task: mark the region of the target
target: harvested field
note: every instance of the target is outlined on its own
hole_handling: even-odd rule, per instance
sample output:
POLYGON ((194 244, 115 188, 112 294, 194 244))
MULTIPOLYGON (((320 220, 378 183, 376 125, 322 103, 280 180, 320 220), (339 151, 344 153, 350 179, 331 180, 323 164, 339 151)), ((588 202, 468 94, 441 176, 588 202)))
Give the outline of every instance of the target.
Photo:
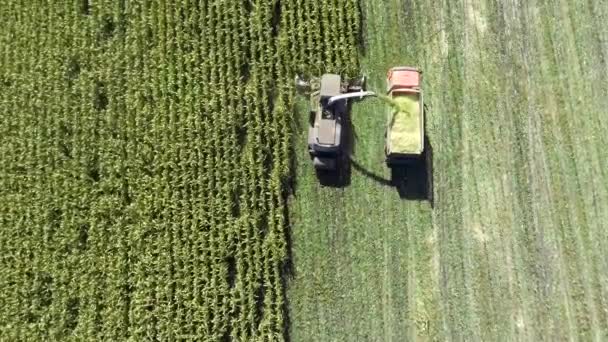
MULTIPOLYGON (((298 150, 297 195, 292 207, 294 280, 288 288, 293 341, 514 340, 545 341, 566 340, 604 340, 608 338, 608 191, 606 139, 608 130, 607 41, 608 6, 602 1, 464 1, 363 1, 365 49, 361 59, 361 71, 370 76, 369 86, 377 90, 384 89, 386 69, 398 65, 419 66, 424 72, 427 131, 433 152, 434 203, 404 200, 390 183, 390 172, 383 163, 385 105, 373 100, 356 105, 351 116, 353 139, 350 185, 339 189, 319 186, 303 148, 298 150)), ((302 135, 297 146, 305 144, 302 135)))

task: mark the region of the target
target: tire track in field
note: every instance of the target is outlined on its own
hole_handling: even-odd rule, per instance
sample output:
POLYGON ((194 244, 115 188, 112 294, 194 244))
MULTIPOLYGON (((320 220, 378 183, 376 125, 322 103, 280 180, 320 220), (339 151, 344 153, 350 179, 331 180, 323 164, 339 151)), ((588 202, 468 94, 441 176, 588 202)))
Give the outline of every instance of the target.
MULTIPOLYGON (((596 111, 594 107, 595 99, 591 98, 585 100, 586 94, 592 93, 589 85, 592 78, 587 65, 598 65, 593 62, 594 56, 588 55, 587 50, 592 50, 593 42, 588 39, 593 36, 594 27, 589 25, 582 15, 593 16, 586 6, 581 6, 570 1, 561 1, 560 15, 563 19, 560 28, 564 29, 564 34, 567 38, 566 55, 564 59, 569 67, 564 68, 566 82, 565 87, 569 98, 577 100, 571 100, 570 113, 577 114, 568 116, 567 127, 572 133, 573 153, 574 151, 576 181, 577 189, 575 193, 576 199, 570 199, 578 203, 576 207, 580 216, 581 228, 579 233, 586 272, 585 281, 588 283, 585 290, 588 295, 588 306, 591 312, 591 334, 594 338, 599 340, 602 334, 598 328, 602 328, 600 322, 606 322, 606 312, 600 308, 607 306, 600 279, 601 275, 606 272, 605 264, 606 246, 600 236, 606 236, 600 224, 600 218, 596 214, 596 207, 607 208, 608 204, 603 186, 606 170, 599 165, 599 161, 605 161, 607 156, 601 156, 600 147, 602 138, 598 141, 588 134, 594 131, 588 122, 593 122, 596 111), (600 184, 595 184, 598 179, 600 184)), ((606 134, 600 134, 601 138, 606 134)))
MULTIPOLYGON (((465 78, 465 92, 464 102, 463 123, 463 201, 463 229, 466 233, 467 259, 469 266, 467 273, 471 290, 470 299, 471 323, 477 338, 483 338, 484 332, 495 331, 496 315, 495 306, 501 303, 493 299, 495 290, 491 283, 492 255, 488 255, 488 249, 495 250, 493 233, 499 221, 491 207, 501 193, 487 192, 486 188, 494 188, 497 180, 492 168, 500 167, 500 161, 490 157, 500 155, 495 149, 493 133, 494 129, 503 125, 498 116, 492 121, 493 125, 489 125, 488 116, 492 116, 497 105, 490 94, 485 88, 496 87, 499 82, 492 78, 493 61, 486 58, 483 52, 493 51, 493 46, 486 46, 485 32, 487 27, 483 4, 471 1, 464 1, 463 6, 465 25, 465 37, 463 43, 465 78), (485 75, 480 80, 478 75, 485 75)), ((508 208, 505 212, 512 212, 508 208)))
MULTIPOLYGON (((527 57, 539 47, 528 39, 527 30, 533 30, 538 26, 526 22, 535 15, 520 3, 503 5, 503 25, 499 29, 508 32, 494 44, 510 49, 494 64, 504 71, 515 65, 517 71, 508 73, 506 78, 492 78, 491 82, 499 85, 499 90, 508 95, 499 107, 497 121, 489 124, 475 122, 476 115, 469 112, 480 109, 476 101, 465 102, 463 125, 464 156, 463 173, 474 177, 465 179, 464 194, 465 202, 463 226, 473 236, 478 236, 475 243, 470 236, 464 236, 467 248, 476 257, 469 260, 473 268, 483 268, 485 262, 477 258, 487 255, 487 264, 495 275, 487 280, 491 287, 486 294, 475 291, 472 312, 478 311, 480 317, 471 319, 472 327, 484 321, 486 325, 480 329, 490 336, 500 333, 527 339, 536 339, 551 331, 555 337, 562 336, 562 317, 556 313, 564 301, 553 299, 555 290, 567 296, 572 291, 562 287, 572 280, 560 270, 554 256, 558 246, 553 243, 555 222, 563 221, 558 208, 551 209, 555 189, 545 151, 548 146, 538 134, 543 128, 542 105, 535 97, 543 91, 535 90, 539 79, 530 77, 531 68, 543 62, 543 56, 535 58, 527 57), (500 298, 495 304, 503 307, 499 321, 491 319, 493 309, 485 309, 488 299, 491 303, 500 298), (477 224, 498 228, 498 233, 491 231, 486 235, 482 229, 472 229, 477 224), (491 254, 476 247, 476 241, 490 244, 489 250, 501 251, 491 254), (511 313, 515 319, 503 312, 510 312, 511 302, 521 308, 511 313), (501 256, 512 261, 504 267, 501 256), (508 149, 503 152, 501 147, 506 141, 508 149), (508 283, 506 290, 495 288, 508 283), (494 132, 490 137, 485 134, 486 129, 494 132), (545 328, 543 324, 548 318, 550 326, 545 328), (499 153, 500 157, 491 156, 492 152, 499 153), (501 247, 506 237, 507 247, 501 247)), ((490 51, 486 48, 475 49, 474 44, 467 49, 466 57, 475 65, 475 53, 486 54, 490 51)), ((467 83, 468 92, 484 96, 483 82, 476 86, 467 83)), ((601 222, 601 214, 578 219, 583 227, 591 221, 601 222)), ((469 24, 479 33, 485 26, 474 17, 469 24)), ((571 184, 583 178, 584 169, 579 169, 571 184)), ((580 160, 593 159, 579 149, 580 160)), ((467 275, 477 279, 482 283, 481 272, 467 275)), ((591 128, 580 125, 579 132, 585 132, 591 128)), ((601 243, 589 250, 602 250, 601 243)), ((587 261, 599 258, 588 255, 587 261)), ((480 72, 464 67, 474 74, 480 72)), ((547 74, 540 78, 550 80, 547 74)), ((492 92, 486 92, 485 96, 492 96, 492 92)), ((600 320, 594 320, 592 324, 597 325, 600 320)), ((559 149, 552 153, 563 154, 559 149)), ((490 99, 487 109, 492 109, 490 99)))
POLYGON ((544 19, 545 35, 549 45, 545 52, 554 62, 554 69, 546 75, 553 78, 554 90, 547 96, 555 96, 550 101, 556 105, 555 109, 558 115, 551 118, 548 134, 553 135, 554 148, 550 154, 554 161, 552 166, 557 207, 555 211, 561 222, 559 229, 562 235, 560 242, 566 275, 562 280, 567 289, 566 305, 573 307, 573 313, 577 328, 575 336, 589 338, 598 325, 597 311, 592 297, 594 292, 588 279, 590 272, 588 268, 592 259, 589 254, 592 249, 588 245, 586 235, 590 228, 584 209, 580 205, 584 199, 581 189, 581 182, 585 182, 584 172, 578 168, 579 164, 587 164, 587 151, 577 151, 580 144, 577 130, 571 120, 584 120, 586 113, 579 113, 574 105, 578 75, 571 75, 569 68, 580 69, 578 58, 572 54, 573 38, 569 35, 572 30, 569 18, 565 14, 568 10, 564 1, 552 6, 544 3, 544 11, 554 11, 554 17, 561 19, 558 23, 544 19), (570 117, 576 112, 577 118, 570 117), (568 68, 561 67, 568 64, 568 68))
POLYGON ((443 67, 443 78, 439 84, 433 84, 431 88, 450 89, 440 93, 433 101, 433 109, 441 123, 438 128, 434 157, 436 176, 434 181, 436 194, 435 217, 439 250, 440 280, 439 279, 440 298, 444 304, 443 309, 444 325, 447 331, 445 333, 449 339, 458 339, 468 336, 474 336, 471 313, 468 309, 470 304, 470 290, 467 283, 466 238, 463 228, 463 221, 461 206, 463 195, 463 178, 462 169, 463 165, 462 124, 464 107, 461 102, 464 95, 464 75, 463 71, 464 53, 459 47, 464 38, 464 32, 460 30, 464 23, 464 13, 462 3, 447 1, 440 6, 445 18, 449 18, 447 25, 447 54, 443 67))
MULTIPOLYGON (((385 191, 385 206, 394 216, 393 220, 385 223, 385 265, 397 262, 403 257, 402 268, 386 268, 385 283, 385 296, 389 297, 384 306, 385 318, 385 338, 398 340, 406 336, 410 339, 435 339, 439 337, 441 329, 438 301, 439 295, 437 290, 438 279, 432 270, 438 270, 433 264, 437 259, 436 233, 432 224, 432 216, 427 203, 419 203, 400 200, 395 197, 394 190, 385 191), (399 222, 403 222, 404 236, 389 227, 399 228, 399 222), (404 297, 398 289, 400 284, 406 289, 404 297), (398 237, 404 240, 395 241, 398 237)), ((421 48, 425 23, 422 17, 415 14, 425 9, 422 3, 393 1, 391 6, 384 7, 381 13, 368 15, 376 22, 373 26, 379 29, 377 38, 382 38, 375 44, 384 44, 384 48, 367 63, 375 66, 372 72, 377 75, 381 90, 384 85, 384 74, 388 68, 399 65, 414 65, 422 67, 423 61, 419 58, 426 51, 421 48), (387 27, 402 27, 402 30, 389 31, 387 27), (407 40, 402 39, 404 35, 411 38, 407 40)), ((377 139, 380 143, 376 151, 378 162, 384 168, 382 153, 383 140, 377 139)), ((377 106, 379 112, 384 115, 384 108, 377 106)))
POLYGON ((608 322, 608 312, 599 308, 608 306, 608 287, 602 285, 607 279, 601 275, 608 273, 608 260, 602 256, 608 255, 607 245, 608 233, 605 228, 606 212, 600 209, 608 207, 608 188, 606 184, 608 172, 608 154, 604 148, 608 142, 605 132, 608 127, 603 119, 608 102, 600 89, 608 90, 605 80, 608 70, 601 48, 601 34, 603 26, 596 19, 602 16, 601 10, 606 10, 605 5, 597 9, 590 0, 584 7, 569 0, 567 11, 569 15, 572 31, 570 51, 576 52, 570 55, 578 62, 577 68, 567 68, 571 91, 576 92, 577 102, 575 109, 576 117, 580 115, 582 119, 571 119, 570 123, 576 131, 574 135, 577 160, 576 164, 582 188, 579 194, 582 200, 585 221, 588 227, 586 239, 592 263, 590 274, 595 293, 593 301, 598 304, 598 322, 608 322))
POLYGON ((537 200, 530 185, 534 176, 531 171, 532 167, 529 162, 531 148, 530 144, 529 115, 530 90, 526 80, 527 73, 525 58, 525 50, 529 43, 525 40, 528 35, 525 26, 520 20, 521 5, 515 3, 507 7, 508 19, 514 23, 510 38, 513 43, 512 48, 512 58, 516 72, 511 77, 514 81, 511 86, 517 95, 508 100, 516 104, 515 126, 520 136, 515 136, 515 140, 518 141, 519 149, 513 157, 521 162, 522 173, 518 173, 516 168, 518 197, 520 204, 520 209, 524 213, 524 230, 518 234, 518 243, 522 245, 521 256, 524 267, 522 278, 528 280, 526 287, 528 298, 524 298, 523 304, 529 313, 530 319, 524 322, 528 339, 539 339, 546 334, 543 322, 547 321, 545 308, 550 297, 545 289, 547 276, 551 271, 546 258, 549 250, 543 237, 542 227, 536 224, 537 220, 534 215, 534 204, 537 200))
MULTIPOLYGON (((463 239, 461 210, 457 209, 462 197, 461 189, 462 181, 460 177, 462 152, 460 131, 461 119, 461 108, 458 95, 445 90, 454 89, 459 93, 462 82, 460 75, 461 71, 462 51, 458 48, 462 33, 450 33, 449 29, 455 26, 450 10, 455 10, 446 3, 428 2, 421 4, 410 2, 402 2, 409 15, 404 18, 402 23, 403 27, 409 27, 413 21, 418 24, 420 33, 407 33, 407 36, 416 36, 416 41, 408 40, 406 52, 415 51, 419 59, 414 63, 419 65, 424 69, 425 101, 430 109, 427 113, 427 131, 434 150, 434 173, 435 206, 432 216, 432 231, 426 231, 423 239, 417 235, 406 248, 424 250, 427 257, 420 258, 417 254, 407 260, 417 269, 416 278, 422 279, 420 293, 415 294, 425 301, 424 311, 428 320, 425 325, 418 325, 414 337, 433 340, 448 337, 455 339, 466 335, 463 330, 469 331, 469 318, 466 314, 466 291, 462 247, 463 239), (430 14, 421 17, 419 13, 430 14)), ((424 226, 412 227, 414 232, 423 230, 424 226)))
MULTIPOLYGON (((418 30, 414 47, 406 50, 415 50, 418 58, 418 63, 424 71, 425 101, 428 107, 426 114, 426 133, 432 147, 433 157, 433 202, 437 205, 432 208, 431 215, 430 231, 424 226, 420 225, 416 231, 422 235, 411 243, 424 251, 426 258, 419 258, 412 260, 419 267, 418 277, 423 280, 419 285, 422 290, 427 321, 424 333, 417 336, 423 339, 434 340, 444 339, 451 333, 451 325, 448 319, 448 305, 442 296, 444 292, 443 284, 445 267, 441 263, 445 261, 444 246, 442 239, 445 233, 441 216, 438 212, 439 208, 438 202, 442 193, 440 181, 444 171, 440 161, 442 157, 440 151, 456 147, 447 143, 445 138, 451 133, 444 130, 448 129, 444 122, 446 116, 451 115, 450 104, 444 102, 450 86, 446 73, 450 68, 448 60, 451 41, 446 33, 453 24, 442 3, 431 1, 413 6, 408 1, 410 14, 414 19, 406 18, 402 25, 407 26, 412 20, 417 23, 418 30), (416 14, 426 13, 422 16, 416 14)), ((446 229, 461 229, 457 225, 446 229)))
POLYGON ((539 238, 546 242, 539 255, 541 261, 546 261, 542 275, 542 283, 539 292, 547 298, 543 304, 547 316, 544 325, 541 325, 543 334, 551 339, 568 334, 574 329, 569 307, 566 310, 566 317, 561 316, 560 302, 567 294, 568 289, 564 287, 564 277, 560 253, 559 242, 555 234, 558 224, 553 207, 553 192, 547 154, 547 147, 542 134, 546 121, 543 115, 543 105, 539 100, 539 96, 542 92, 538 87, 535 69, 543 61, 543 56, 539 51, 538 44, 542 45, 542 37, 537 39, 538 33, 534 28, 540 25, 534 21, 539 17, 535 11, 535 4, 527 4, 521 11, 522 22, 527 23, 529 30, 526 36, 530 38, 525 46, 529 49, 523 51, 527 83, 529 87, 529 134, 531 150, 529 161, 531 172, 531 187, 534 195, 533 208, 534 223, 539 232, 539 238), (562 324, 566 321, 567 325, 562 324))
MULTIPOLYGON (((548 303, 549 316, 548 323, 548 335, 556 338, 560 336, 569 335, 577 329, 573 322, 572 311, 566 301, 566 307, 562 307, 562 300, 567 297, 570 290, 567 282, 567 276, 563 271, 563 257, 561 253, 560 238, 554 234, 558 231, 559 219, 555 217, 553 181, 550 173, 549 146, 553 143, 549 141, 545 142, 543 131, 548 122, 546 116, 539 117, 547 110, 547 103, 543 103, 540 97, 551 93, 551 89, 537 89, 540 83, 539 79, 549 78, 547 74, 539 74, 536 70, 535 66, 543 65, 548 66, 544 61, 546 57, 542 52, 543 38, 542 31, 532 29, 529 34, 533 36, 531 43, 532 49, 527 53, 532 67, 528 75, 529 81, 532 85, 530 93, 533 118, 537 118, 535 125, 537 129, 534 133, 541 146, 537 148, 538 153, 531 156, 541 165, 537 168, 533 165, 531 170, 537 170, 532 175, 532 181, 542 188, 541 197, 533 203, 539 203, 537 211, 543 210, 546 214, 538 219, 543 226, 545 239, 550 243, 549 255, 553 255, 551 267, 544 276, 547 278, 546 291, 549 297, 557 298, 548 303), (564 328, 564 320, 569 324, 564 328)), ((538 9, 535 4, 531 4, 526 8, 531 28, 540 27, 540 23, 535 23, 539 18, 538 9)), ((552 106, 549 111, 556 110, 555 101, 552 106)))
MULTIPOLYGON (((502 3, 495 6, 494 29, 497 38, 495 47, 497 54, 495 75, 502 75, 496 79, 500 85, 495 96, 499 106, 499 116, 504 124, 501 130, 496 132, 497 150, 500 154, 502 175, 496 174, 497 179, 502 178, 503 198, 497 203, 509 203, 508 224, 497 222, 497 227, 505 227, 512 264, 508 267, 510 295, 507 301, 502 301, 508 309, 509 301, 514 306, 509 311, 513 321, 510 330, 510 335, 531 340, 538 339, 542 333, 533 328, 540 325, 543 320, 542 303, 545 299, 539 291, 542 276, 545 266, 539 259, 539 253, 544 247, 531 210, 533 201, 530 187, 529 142, 529 131, 527 126, 528 90, 525 81, 525 65, 521 57, 521 52, 524 47, 522 29, 517 13, 519 9, 513 3, 502 3), (501 145, 506 145, 504 153, 500 153, 501 145)), ((493 266, 500 269, 500 260, 493 266)), ((494 209, 498 212, 502 209, 498 206, 494 209)))
MULTIPOLYGON (((414 251, 408 262, 413 265, 413 274, 415 281, 415 295, 414 302, 416 311, 413 317, 415 322, 414 331, 416 339, 427 340, 434 340, 443 338, 443 334, 441 322, 443 314, 440 308, 439 271, 439 254, 438 231, 433 220, 433 202, 436 194, 432 193, 430 202, 408 203, 410 210, 406 214, 408 218, 408 231, 411 231, 409 243, 406 247, 414 251)), ((426 56, 431 53, 427 48, 428 43, 425 32, 437 32, 436 23, 430 17, 417 15, 419 13, 432 13, 428 3, 412 2, 403 2, 407 9, 406 16, 397 21, 403 27, 415 27, 407 32, 407 36, 412 36, 411 43, 404 41, 401 55, 412 55, 413 60, 409 63, 425 70, 426 56)), ((437 128, 433 125, 431 115, 436 118, 444 113, 440 106, 434 111, 432 97, 430 97, 431 101, 427 107, 431 108, 425 115, 427 121, 425 135, 428 140, 427 152, 433 157, 434 146, 441 143, 437 128)), ((431 166, 427 171, 432 183, 434 170, 431 166)), ((425 86, 433 83, 424 81, 426 95, 432 87, 425 86)), ((435 190, 431 186, 431 191, 435 190)))
POLYGON ((466 94, 472 94, 464 99, 465 107, 463 125, 463 143, 466 147, 463 174, 467 175, 464 179, 463 228, 466 232, 470 269, 467 274, 472 288, 470 311, 474 314, 473 328, 484 339, 503 334, 513 335, 524 327, 521 323, 527 316, 525 307, 519 304, 512 309, 505 305, 508 301, 517 301, 513 294, 523 294, 518 285, 520 262, 517 241, 509 228, 518 228, 516 212, 521 210, 514 198, 518 185, 513 182, 515 176, 513 170, 521 166, 522 162, 517 160, 516 141, 511 139, 517 128, 511 113, 516 110, 510 99, 512 84, 509 77, 503 77, 497 70, 507 70, 510 56, 504 53, 510 43, 508 33, 513 25, 505 17, 504 8, 496 7, 489 11, 483 3, 464 1, 466 33, 464 43, 465 58, 466 94), (497 265, 504 264, 506 259, 506 267, 497 271, 497 265), (492 19, 492 25, 487 24, 488 19, 492 19), (501 26, 500 30, 495 29, 496 24, 501 26))

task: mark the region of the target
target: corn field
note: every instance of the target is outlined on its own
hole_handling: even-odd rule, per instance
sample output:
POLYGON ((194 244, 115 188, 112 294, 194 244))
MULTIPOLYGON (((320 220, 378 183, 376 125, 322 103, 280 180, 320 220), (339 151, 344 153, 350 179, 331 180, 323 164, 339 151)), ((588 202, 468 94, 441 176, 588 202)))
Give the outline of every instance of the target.
POLYGON ((360 22, 357 0, 256 0, 100 1, 86 0, 55 2, 1 0, 0 11, 0 340, 185 340, 225 341, 282 340, 289 338, 284 278, 289 271, 287 202, 291 182, 294 99, 293 79, 296 73, 312 75, 326 70, 346 74, 357 71, 357 38, 360 22))

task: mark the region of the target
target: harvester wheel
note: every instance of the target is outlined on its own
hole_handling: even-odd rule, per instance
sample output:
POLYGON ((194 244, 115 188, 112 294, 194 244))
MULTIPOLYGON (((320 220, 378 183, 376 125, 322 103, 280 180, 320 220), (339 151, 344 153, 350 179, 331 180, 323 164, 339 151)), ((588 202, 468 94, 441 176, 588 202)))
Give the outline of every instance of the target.
POLYGON ((353 92, 364 91, 366 87, 366 78, 365 76, 361 76, 361 77, 350 80, 347 89, 349 92, 353 92))
POLYGON ((295 78, 294 82, 296 89, 297 93, 301 95, 305 95, 311 92, 311 85, 309 80, 304 79, 298 75, 296 75, 295 78))

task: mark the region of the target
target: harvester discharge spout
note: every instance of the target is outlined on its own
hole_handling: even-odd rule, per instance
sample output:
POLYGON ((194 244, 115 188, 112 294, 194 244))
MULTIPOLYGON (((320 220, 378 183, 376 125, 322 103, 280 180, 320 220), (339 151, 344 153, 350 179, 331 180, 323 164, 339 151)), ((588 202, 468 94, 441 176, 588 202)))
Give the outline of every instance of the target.
POLYGON ((352 98, 358 98, 360 99, 364 97, 372 96, 376 96, 375 92, 369 91, 360 91, 358 92, 345 93, 331 97, 328 101, 328 105, 330 105, 335 102, 341 100, 352 98))

